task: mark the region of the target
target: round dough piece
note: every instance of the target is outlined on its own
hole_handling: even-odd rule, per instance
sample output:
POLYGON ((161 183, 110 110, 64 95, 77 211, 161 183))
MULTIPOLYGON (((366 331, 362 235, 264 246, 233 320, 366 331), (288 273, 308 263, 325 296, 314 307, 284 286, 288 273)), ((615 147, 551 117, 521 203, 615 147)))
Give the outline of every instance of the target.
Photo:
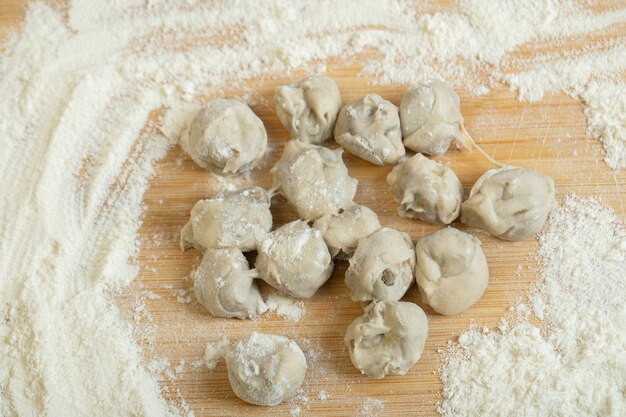
POLYGON ((333 267, 331 256, 319 230, 311 228, 304 220, 297 220, 283 226, 271 233, 269 237, 259 243, 256 264, 256 269, 261 278, 270 285, 277 289, 297 298, 309 298, 326 282, 332 273, 333 267))
POLYGON ((399 214, 405 217, 414 218, 433 224, 449 224, 459 216, 461 204, 463 199, 463 191, 461 183, 455 173, 449 168, 418 153, 401 164, 394 167, 387 177, 387 181, 394 192, 396 201, 401 205, 399 214))
POLYGON ((405 153, 400 126, 400 120, 397 107, 393 104, 376 94, 369 94, 363 98, 352 102, 344 106, 340 111, 334 130, 334 139, 349 152, 376 165, 384 165, 395 164, 405 153))
POLYGON ((446 152, 452 142, 461 139, 462 135, 460 130, 463 120, 460 110, 460 102, 459 97, 450 84, 443 81, 432 79, 407 91, 401 100, 400 109, 400 116, 404 145, 408 148, 418 152, 434 156, 440 155, 446 152))
POLYGON ((383 228, 369 236, 360 240, 354 254, 349 261, 349 266, 345 276, 345 281, 351 295, 351 300, 364 302, 373 300, 388 301, 397 301, 406 293, 413 281, 413 269, 415 265, 415 255, 413 245, 408 234, 389 228, 383 228))
POLYGON ((313 220, 327 214, 334 215, 341 209, 351 204, 356 191, 358 181, 348 175, 348 171, 341 157, 342 149, 331 150, 325 147, 309 144, 296 140, 291 140, 286 145, 281 158, 272 169, 274 188, 278 189, 294 207, 302 219, 313 220))
POLYGON ((369 304, 365 309, 364 314, 353 321, 348 328, 344 340, 344 345, 348 348, 351 360, 355 367, 367 376, 378 379, 383 378, 387 375, 405 375, 408 371, 419 359, 422 353, 428 332, 428 323, 426 315, 420 307, 410 302, 389 302, 382 301, 369 304))
POLYGON ((254 280, 255 272, 249 270, 248 262, 242 252, 236 248, 228 248, 226 249, 207 249, 200 264, 193 274, 195 294, 198 300, 212 315, 219 317, 244 319, 254 317, 267 310, 260 293, 258 286, 254 280))
POLYGON ((192 247, 201 250, 208 248, 215 248, 236 247, 244 251, 251 251, 256 249, 257 242, 265 238, 271 229, 272 225, 272 216, 270 210, 270 196, 267 191, 259 187, 229 193, 223 196, 198 201, 191 210, 190 220, 182 229, 180 242, 182 251, 192 247))
POLYGON ((258 333, 254 332, 244 338, 240 339, 226 355, 226 362, 229 380, 234 393, 242 400, 252 404, 264 406, 274 406, 290 399, 296 395, 303 382, 307 368, 305 356, 296 342, 282 336, 258 333))
POLYGON ((428 303, 436 312, 448 316, 458 314, 466 310, 479 300, 488 285, 489 277, 489 272, 486 258, 481 248, 480 240, 470 235, 449 227, 426 236, 418 240, 416 247, 416 261, 415 274, 418 287, 424 301, 428 303))
POLYGON ((541 229, 555 203, 555 189, 553 180, 548 176, 529 169, 516 167, 505 167, 498 169, 489 170, 479 178, 472 188, 468 199, 461 206, 461 221, 467 225, 481 229, 503 240, 516 241, 524 239, 533 235, 541 229))
POLYGON ((311 76, 293 84, 278 87, 275 92, 276 109, 277 115, 283 126, 288 129, 292 137, 308 143, 321 144, 331 138, 334 125, 341 106, 341 96, 336 84, 332 79, 324 76, 311 76))
POLYGON ((314 227, 320 230, 332 256, 341 259, 348 259, 355 251, 360 239, 364 238, 381 229, 381 226, 377 214, 363 205, 353 204, 341 210, 335 215, 325 215, 314 222, 314 227))
POLYGON ((263 123, 244 102, 236 98, 221 98, 209 101, 204 108, 200 110, 191 123, 188 134, 182 137, 181 146, 199 166, 220 174, 232 174, 254 166, 262 159, 267 147, 267 135, 263 123))

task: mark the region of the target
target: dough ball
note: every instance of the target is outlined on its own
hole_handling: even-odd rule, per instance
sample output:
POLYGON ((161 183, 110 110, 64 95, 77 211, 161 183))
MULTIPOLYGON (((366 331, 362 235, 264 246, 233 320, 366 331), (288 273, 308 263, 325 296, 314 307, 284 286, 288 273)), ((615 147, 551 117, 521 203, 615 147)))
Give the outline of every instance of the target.
POLYGON ((334 131, 334 139, 349 152, 376 165, 382 165, 395 164, 405 153, 400 126, 400 120, 397 107, 377 94, 369 94, 362 99, 354 101, 344 106, 340 111, 334 131))
POLYGON ((333 129, 341 104, 341 96, 336 84, 332 79, 324 76, 311 76, 294 84, 278 87, 275 92, 276 108, 277 115, 283 126, 290 131, 291 137, 308 143, 321 144, 332 136, 333 129))
POLYGON ((332 256, 342 259, 348 259, 354 252, 360 239, 366 237, 379 230, 381 227, 378 217, 372 210, 364 206, 356 204, 352 204, 335 215, 326 215, 315 221, 314 227, 320 230, 332 256))
POLYGON ((460 110, 460 103, 459 96, 448 83, 433 79, 408 90, 402 98, 400 106, 400 115, 404 145, 408 148, 418 152, 434 156, 444 154, 454 140, 460 140, 462 136, 460 130, 463 120, 460 110))
POLYGON ((461 204, 463 199, 463 191, 462 186, 457 176, 450 168, 429 159, 418 153, 401 164, 394 167, 387 177, 387 181, 395 194, 395 198, 401 205, 399 214, 405 217, 414 218, 433 224, 449 224, 459 216, 461 204))
POLYGON ((257 242, 265 238, 271 229, 272 225, 272 216, 270 210, 270 197, 267 191, 259 187, 229 193, 223 196, 198 201, 191 210, 190 220, 183 228, 181 232, 181 248, 185 250, 191 247, 201 250, 208 248, 215 248, 236 247, 244 251, 255 250, 257 242))
POLYGON ((282 336, 262 334, 254 332, 246 337, 239 340, 226 356, 226 362, 229 380, 234 393, 242 400, 252 404, 264 406, 274 406, 290 399, 295 396, 303 382, 307 368, 306 359, 301 349, 294 341, 282 336))
POLYGON ((270 285, 294 297, 303 298, 309 298, 325 283, 332 273, 333 267, 331 256, 319 230, 311 228, 304 220, 297 220, 283 226, 271 233, 269 237, 259 243, 256 264, 256 269, 261 278, 270 285))
POLYGON ((422 353, 428 332, 428 323, 426 315, 420 307, 412 303, 406 302, 397 302, 382 301, 369 304, 365 309, 364 314, 353 321, 348 328, 343 342, 349 350, 350 357, 354 366, 364 374, 373 378, 380 379, 388 375, 405 375, 408 371, 419 359, 422 353))
POLYGON ((468 199, 461 206, 461 221, 466 224, 486 231, 502 240, 516 241, 524 239, 533 235, 541 229, 555 203, 555 189, 553 180, 549 177, 533 170, 515 167, 504 167, 504 168, 489 170, 479 178, 472 188, 468 199))
POLYGON ((244 102, 236 98, 222 98, 209 101, 205 107, 200 110, 191 123, 188 135, 181 140, 182 147, 199 166, 220 174, 230 174, 239 172, 246 168, 252 167, 262 159, 267 147, 267 136, 265 128, 262 122, 244 102))
POLYGON ((198 300, 212 315, 219 317, 244 319, 254 317, 268 309, 263 301, 258 287, 254 280, 254 272, 250 271, 246 258, 238 248, 228 248, 226 249, 207 249, 200 264, 193 274, 195 294, 198 300))
POLYGON ((479 300, 488 285, 489 277, 489 272, 486 258, 481 248, 481 242, 477 238, 453 228, 446 228, 419 239, 416 245, 416 261, 415 274, 418 287, 423 299, 437 312, 444 315, 453 315, 458 314, 466 310, 479 300))
POLYGON ((357 188, 357 180, 349 176, 348 171, 341 157, 342 149, 332 150, 328 148, 309 144, 296 140, 291 140, 286 145, 281 158, 272 169, 274 187, 278 189, 294 207, 302 219, 313 220, 327 214, 332 215, 351 204, 357 188))
POLYGON ((408 234, 389 228, 384 228, 360 240, 354 254, 349 261, 349 267, 346 272, 345 281, 353 301, 368 301, 372 300, 389 301, 397 301, 406 293, 413 280, 413 269, 415 265, 415 255, 413 245, 408 234))

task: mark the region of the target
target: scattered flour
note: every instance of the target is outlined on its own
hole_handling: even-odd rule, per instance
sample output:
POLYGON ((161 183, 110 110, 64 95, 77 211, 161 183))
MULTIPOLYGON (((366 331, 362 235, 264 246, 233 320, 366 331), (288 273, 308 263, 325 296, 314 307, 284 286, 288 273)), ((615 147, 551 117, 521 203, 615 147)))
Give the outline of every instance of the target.
POLYGON ((209 370, 213 370, 225 356, 228 350, 229 346, 229 340, 227 336, 223 336, 220 340, 214 343, 208 343, 205 348, 204 357, 204 364, 209 370))
POLYGON ((293 322, 298 322, 304 317, 306 310, 303 301, 297 301, 290 297, 277 292, 272 292, 267 297, 265 301, 269 311, 271 311, 284 318, 293 322))
POLYGON ((377 417, 381 415, 384 409, 384 401, 370 397, 364 398, 364 400, 357 414, 355 414, 359 417, 377 417))
POLYGON ((521 303, 511 311, 519 315, 512 325, 503 319, 498 332, 484 332, 474 327, 461 335, 456 346, 446 359, 441 375, 444 386, 444 399, 438 410, 444 416, 544 416, 551 415, 574 416, 626 416, 626 305, 626 231, 613 212, 594 199, 569 196, 550 217, 547 229, 540 238, 539 259, 541 269, 539 282, 531 292, 529 299, 535 316, 543 321, 539 327, 528 322, 529 307, 521 303))

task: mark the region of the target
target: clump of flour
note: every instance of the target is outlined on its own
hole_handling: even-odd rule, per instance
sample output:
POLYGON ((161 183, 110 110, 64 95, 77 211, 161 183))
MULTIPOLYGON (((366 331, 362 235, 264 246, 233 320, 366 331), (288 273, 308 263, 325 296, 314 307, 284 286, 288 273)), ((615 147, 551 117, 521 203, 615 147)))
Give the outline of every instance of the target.
POLYGON ((228 350, 229 346, 229 340, 227 336, 223 336, 219 341, 212 343, 208 343, 205 348, 204 355, 204 363, 208 370, 212 370, 216 368, 219 363, 225 356, 228 350))
POLYGON ((267 297, 265 301, 269 311, 275 312, 275 314, 293 322, 298 322, 303 318, 306 312, 306 309, 303 301, 297 301, 290 297, 277 292, 272 292, 267 297))

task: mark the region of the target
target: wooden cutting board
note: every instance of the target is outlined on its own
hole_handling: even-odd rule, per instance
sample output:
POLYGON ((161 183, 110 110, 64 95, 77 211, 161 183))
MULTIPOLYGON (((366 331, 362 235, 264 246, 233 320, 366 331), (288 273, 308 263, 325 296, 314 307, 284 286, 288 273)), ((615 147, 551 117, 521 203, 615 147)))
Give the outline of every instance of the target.
MULTIPOLYGON (((444 317, 436 314, 420 301, 414 286, 403 299, 418 303, 428 315, 430 329, 423 356, 407 375, 375 380, 362 376, 352 365, 342 341, 347 325, 362 312, 360 306, 350 300, 343 282, 346 262, 337 262, 332 278, 311 299, 303 301, 307 314, 298 322, 291 322, 271 313, 253 321, 226 320, 212 317, 195 300, 189 274, 200 258, 198 251, 181 252, 178 244, 180 227, 187 221, 190 209, 197 200, 214 195, 217 189, 216 180, 189 160, 178 146, 157 164, 156 173, 144 198, 146 208, 140 233, 139 275, 130 288, 118 296, 122 314, 130 320, 136 317, 141 325, 137 335, 147 360, 168 358, 170 377, 163 377, 164 396, 178 402, 182 397, 196 416, 295 415, 299 409, 302 415, 341 416, 366 415, 436 415, 436 403, 441 400, 441 384, 437 375, 442 349, 472 323, 491 328, 536 278, 535 241, 506 242, 478 233, 490 266, 490 284, 481 300, 467 312, 455 317, 444 317), (225 335, 234 340, 252 331, 280 334, 295 338, 310 359, 309 368, 302 394, 293 402, 272 408, 251 406, 237 399, 231 391, 223 362, 211 373, 203 367, 192 367, 192 362, 202 358, 205 345, 225 335), (145 290, 156 294, 158 299, 146 298, 145 290), (368 397, 383 401, 383 409, 373 402, 368 397)), ((482 97, 472 97, 461 90, 462 111, 468 130, 489 155, 505 163, 539 170, 555 179, 559 199, 571 193, 599 196, 624 219, 621 187, 626 187, 626 171, 613 171, 604 164, 602 144, 586 136, 581 103, 561 94, 549 96, 537 103, 518 102, 512 93, 500 88, 482 97)), ((409 233, 414 240, 439 228, 400 217, 385 178, 391 167, 377 167, 344 152, 344 159, 351 175, 360 181, 355 201, 374 209, 383 224, 409 233)), ((253 183, 268 188, 272 185, 268 170, 279 157, 289 136, 274 113, 273 88, 302 77, 302 72, 283 78, 253 81, 232 91, 233 96, 241 94, 244 87, 253 88, 257 102, 253 109, 266 125, 272 151, 262 167, 253 172, 249 181, 239 178, 239 186, 253 183)), ((338 82, 344 102, 360 98, 370 92, 375 92, 398 105, 405 88, 401 86, 371 86, 368 79, 357 77, 358 66, 343 66, 330 61, 327 74, 338 82)), ((450 166, 460 178, 467 193, 476 179, 491 166, 478 152, 451 150, 437 160, 450 166)), ((25 0, 4 0, 0 5, 0 28, 16 28, 22 19, 25 0)), ((272 207, 275 227, 297 218, 294 211, 282 197, 275 197, 272 207)), ((263 284, 262 291, 267 294, 271 290, 263 284)), ((468 230, 455 222, 454 227, 468 230)))

